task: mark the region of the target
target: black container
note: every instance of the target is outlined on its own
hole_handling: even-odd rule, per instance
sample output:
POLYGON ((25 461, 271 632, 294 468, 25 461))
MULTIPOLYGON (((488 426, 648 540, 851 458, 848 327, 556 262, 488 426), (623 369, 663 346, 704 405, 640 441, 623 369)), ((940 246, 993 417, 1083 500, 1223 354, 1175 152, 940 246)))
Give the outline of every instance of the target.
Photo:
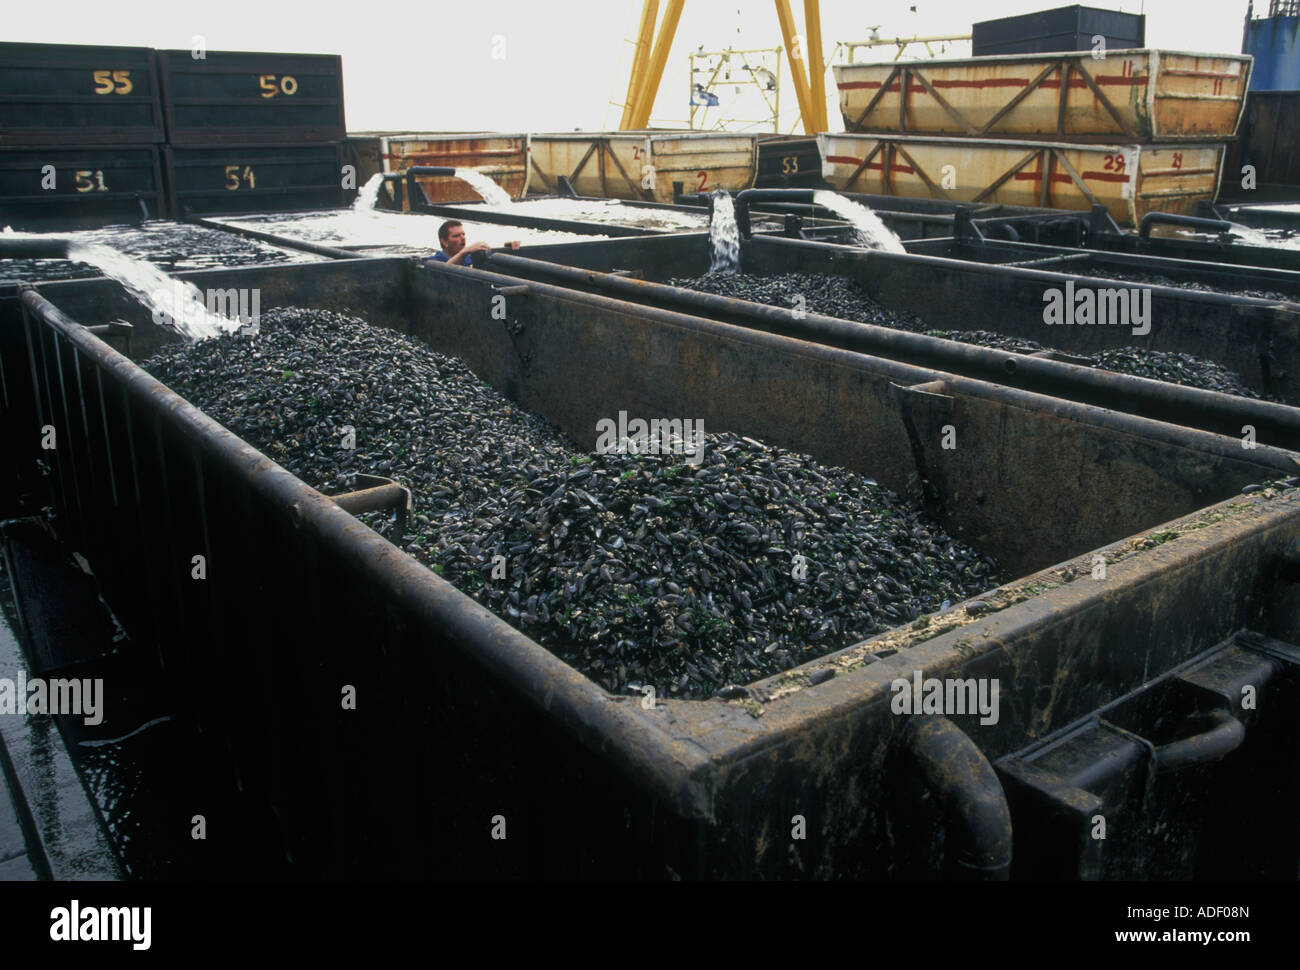
POLYGON ((164 110, 169 143, 176 145, 329 142, 341 141, 345 136, 341 56, 323 55, 208 51, 203 59, 196 59, 190 50, 158 52, 158 70, 162 81, 164 110))
POLYGON ((223 214, 318 209, 344 205, 340 145, 333 143, 320 145, 263 145, 245 146, 169 147, 162 149, 167 179, 167 198, 172 214, 179 219, 186 214, 223 214))
POLYGON ((1230 144, 1224 167, 1221 196, 1257 202, 1266 194, 1291 199, 1300 197, 1300 91, 1251 91, 1247 93, 1238 139, 1230 144), (1254 167, 1254 188, 1248 188, 1243 168, 1246 164, 1254 167))
MULTIPOLYGON (((1155 878, 1204 873, 1226 878, 1296 872, 1295 741, 1300 495, 1237 493, 1293 464, 1294 453, 1241 449, 1237 441, 800 340, 502 276, 394 258, 182 274, 200 288, 258 288, 263 304, 352 308, 459 358, 491 384, 576 439, 628 401, 650 413, 686 413, 871 474, 892 488, 923 474, 959 525, 1022 579, 1005 584, 982 608, 926 619, 747 688, 743 697, 691 701, 610 695, 198 411, 82 328, 121 317, 134 324, 136 357, 170 337, 112 280, 56 282, 0 303, 0 366, 10 389, 0 420, 18 462, 41 462, 60 537, 88 560, 131 639, 166 660, 169 692, 230 755, 219 767, 244 808, 279 836, 296 878, 880 878, 1040 876, 1155 878), (898 711, 895 691, 921 677, 999 682, 1001 719, 898 711), (231 645, 260 669, 231 716, 231 645), (505 291, 510 319, 490 323, 481 308, 505 291), (362 697, 359 713, 338 708, 343 684, 362 697), (212 571, 195 583, 188 557, 202 551, 212 571), (58 448, 39 452, 37 428, 57 428, 58 448), (951 421, 962 446, 943 449, 938 431, 951 421), (1095 814, 1105 815, 1109 843, 1097 846, 1095 814), (508 840, 488 834, 508 821, 508 840)), ((702 257, 708 241, 699 233, 673 242, 702 257)))
POLYGON ((163 197, 158 148, 153 145, 97 145, 84 147, 60 146, 0 149, 0 225, 10 225, 15 229, 81 229, 163 216, 163 197))
POLYGON ((759 140, 756 187, 789 188, 824 188, 821 157, 815 137, 800 137, 774 136, 759 140))
POLYGON ((1039 53, 1090 50, 1095 36, 1104 37, 1106 48, 1112 50, 1145 47, 1145 16, 1077 5, 1073 5, 1024 15, 996 19, 973 24, 972 52, 974 56, 1039 53))
POLYGON ((27 146, 57 144, 149 144, 163 141, 163 126, 158 86, 152 50, 145 48, 0 43, 0 146, 27 146))

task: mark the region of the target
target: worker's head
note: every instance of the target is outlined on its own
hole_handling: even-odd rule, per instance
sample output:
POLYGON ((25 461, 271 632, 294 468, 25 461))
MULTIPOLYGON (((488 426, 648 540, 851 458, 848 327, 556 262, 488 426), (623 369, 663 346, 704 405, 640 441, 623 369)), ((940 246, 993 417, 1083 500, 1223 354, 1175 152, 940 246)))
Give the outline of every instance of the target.
POLYGON ((439 239, 444 251, 450 256, 455 256, 465 247, 466 238, 462 223, 455 220, 448 220, 441 225, 438 232, 439 239))

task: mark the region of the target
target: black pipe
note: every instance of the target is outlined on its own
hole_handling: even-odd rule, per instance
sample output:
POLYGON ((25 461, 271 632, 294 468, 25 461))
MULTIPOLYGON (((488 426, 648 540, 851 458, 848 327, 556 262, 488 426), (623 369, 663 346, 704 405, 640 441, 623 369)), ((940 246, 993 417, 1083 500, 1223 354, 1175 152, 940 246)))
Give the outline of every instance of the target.
POLYGON ((980 243, 984 242, 984 236, 976 224, 973 217, 974 213, 972 207, 962 205, 955 208, 952 215, 953 223, 952 236, 961 243, 980 243))
POLYGON ((755 202, 797 203, 811 205, 814 201, 814 189, 745 189, 735 196, 735 217, 741 239, 748 239, 751 234, 751 226, 749 210, 750 205, 755 202))
POLYGON ((492 211, 482 203, 476 202, 445 204, 423 202, 417 207, 418 214, 435 215, 449 218, 576 234, 601 235, 616 238, 661 235, 661 231, 642 227, 579 221, 518 214, 510 211, 492 211))
POLYGON ((1232 230, 1233 224, 1223 220, 1208 219, 1162 212, 1148 212, 1141 220, 1139 231, 1140 238, 1144 240, 1149 239, 1152 226, 1159 224, 1164 224, 1204 230, 1208 232, 1228 232, 1232 230))
POLYGON ((411 166, 405 170, 404 174, 408 176, 417 176, 421 175, 430 176, 456 176, 456 169, 453 167, 439 166, 411 166))
POLYGON ((945 716, 920 716, 911 718, 902 735, 904 749, 916 765, 944 815, 945 875, 959 880, 1004 881, 1009 878, 1012 859, 1012 831, 1009 806, 995 770, 971 739, 945 716))
MULTIPOLYGON (((1255 426, 1258 437, 1277 447, 1300 450, 1300 409, 1123 374, 977 346, 871 324, 860 323, 807 312, 798 319, 787 309, 500 253, 492 253, 487 267, 522 278, 600 292, 615 298, 660 307, 860 353, 886 357, 916 366, 929 367, 1158 420, 1187 425, 1193 422, 1217 434, 1240 435, 1243 423, 1255 426)), ((891 256, 900 259, 922 259, 927 257, 891 256)), ((874 254, 882 259, 893 254, 874 254)))
POLYGON ((402 173, 406 182, 408 204, 410 211, 422 211, 431 204, 423 188, 417 181, 418 175, 454 177, 456 172, 456 168, 443 166, 411 166, 402 173))
POLYGON ((1106 206, 1098 203, 1091 206, 1088 227, 1090 238, 1095 240, 1097 236, 1105 234, 1120 235, 1122 231, 1109 212, 1106 206))
POLYGON ((26 238, 20 237, 10 238, 6 235, 0 233, 0 258, 29 259, 38 259, 42 258, 63 259, 68 258, 67 251, 70 242, 67 238, 59 237, 26 238))
POLYGON ((187 213, 185 221, 209 229, 255 239, 282 247, 301 251, 334 259, 350 259, 365 258, 364 254, 311 242, 298 240, 258 230, 225 224, 187 213))

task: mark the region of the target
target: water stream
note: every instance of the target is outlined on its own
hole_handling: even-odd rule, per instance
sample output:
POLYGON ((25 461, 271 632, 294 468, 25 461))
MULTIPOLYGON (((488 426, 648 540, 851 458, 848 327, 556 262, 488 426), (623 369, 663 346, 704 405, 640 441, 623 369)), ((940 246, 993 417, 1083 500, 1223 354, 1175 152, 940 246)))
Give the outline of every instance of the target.
POLYGON ((384 173, 375 173, 362 187, 352 205, 352 213, 360 215, 367 215, 374 212, 379 193, 384 181, 384 173))
POLYGON ((711 253, 710 273, 737 273, 740 268, 740 244, 739 233, 735 217, 734 202, 729 193, 720 189, 711 194, 713 207, 709 230, 711 253))
POLYGON ((887 227, 881 219, 870 209, 835 192, 819 190, 814 193, 814 203, 831 210, 852 224, 856 230, 861 244, 869 248, 896 253, 905 253, 906 251, 899 237, 887 227))
POLYGON ((209 339, 239 329, 239 322, 209 310, 201 291, 191 283, 169 276, 150 263, 130 257, 100 244, 71 240, 68 247, 68 258, 94 266, 106 276, 116 280, 152 311, 155 322, 173 329, 191 340, 209 339))
POLYGON ((487 204, 493 206, 508 205, 512 203, 511 196, 491 178, 481 171, 475 169, 457 167, 456 172, 456 177, 461 179, 471 186, 483 199, 487 204))

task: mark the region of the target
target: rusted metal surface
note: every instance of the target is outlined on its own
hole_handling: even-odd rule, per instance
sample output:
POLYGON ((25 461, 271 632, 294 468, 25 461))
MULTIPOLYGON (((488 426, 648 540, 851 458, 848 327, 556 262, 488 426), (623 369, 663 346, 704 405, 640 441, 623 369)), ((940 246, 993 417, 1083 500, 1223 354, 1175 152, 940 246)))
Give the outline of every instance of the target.
MULTIPOLYGON (((399 173, 413 166, 427 166, 476 169, 491 178, 515 199, 522 198, 528 191, 530 175, 529 161, 529 137, 528 133, 440 133, 391 135, 382 138, 383 171, 399 173)), ((435 203, 481 201, 481 197, 463 179, 429 176, 418 179, 429 201, 435 203)))
POLYGON ((1097 246, 1093 238, 1094 248, 997 239, 960 240, 950 239, 917 240, 908 251, 918 255, 947 257, 984 262, 1001 266, 1048 269, 1101 278, 1135 272, 1158 275, 1180 282, 1203 284, 1227 292, 1249 290, 1282 294, 1291 302, 1300 302, 1300 270, 1256 266, 1215 261, 1212 257, 1218 254, 1208 248, 1203 259, 1179 258, 1150 254, 1154 247, 1144 246, 1143 251, 1119 252, 1097 246))
MULTIPOLYGON (((388 259, 182 274, 197 285, 263 285, 264 301, 357 309, 461 358, 485 379, 581 441, 599 417, 626 406, 645 413, 686 413, 865 472, 906 491, 923 462, 934 514, 1025 576, 986 596, 986 611, 948 610, 758 684, 738 699, 685 702, 610 696, 196 410, 54 307, 74 303, 97 325, 110 281, 57 283, 23 295, 36 399, 65 444, 49 455, 60 533, 91 560, 134 638, 160 651, 207 729, 227 740, 246 798, 266 805, 302 875, 619 875, 657 878, 913 876, 944 873, 954 865, 995 876, 1006 861, 1001 795, 985 767, 1125 696, 1244 628, 1293 643, 1300 628, 1300 601, 1278 572, 1300 521, 1296 492, 1232 496, 1275 470, 1222 438, 843 350, 532 282, 501 322, 482 313, 494 288, 518 285, 510 276, 388 259), (892 684, 923 676, 997 678, 1002 685, 1001 717, 986 725, 976 713, 949 717, 969 743, 925 716, 894 714, 892 684), (942 449, 923 403, 911 404, 915 439, 904 425, 897 388, 940 383, 963 445, 942 449), (258 661, 258 678, 235 719, 221 677, 232 642, 258 661), (356 685, 366 712, 354 718, 338 709, 339 684, 356 685), (196 548, 209 551, 209 581, 191 581, 188 558, 196 548), (950 744, 920 768, 917 746, 934 733, 950 744), (496 813, 512 827, 505 843, 479 836, 496 813), (791 841, 793 815, 807 820, 807 838, 791 841), (1089 578, 1096 555, 1108 565, 1104 581, 1089 578)), ((1008 801, 1012 834, 1036 817, 1008 801)), ((127 318, 147 329, 151 317, 139 307, 127 318)), ((13 326, 12 304, 0 304, 1 324, 13 326)), ((1146 872, 1136 857, 1126 875, 1146 872)))
MULTIPOLYGON (((1300 359, 1300 313, 1293 304, 1151 285, 1151 332, 1138 337, 1131 326, 1047 326, 1044 318, 1045 294, 1071 286, 1108 294, 1120 285, 1105 278, 1105 266, 1018 267, 972 261, 979 256, 949 242, 924 255, 872 252, 815 241, 756 236, 742 243, 742 269, 759 274, 830 273, 849 277, 888 308, 916 313, 937 329, 947 329, 956 307, 962 312, 950 329, 986 330, 1031 339, 1067 352, 1090 353, 1133 345, 1189 354, 1221 363, 1239 375, 1244 383, 1291 406, 1283 407, 1077 367, 1047 366, 1019 355, 843 321, 819 323, 812 338, 811 314, 798 321, 784 308, 763 307, 692 292, 595 276, 590 271, 633 270, 649 283, 699 275, 708 264, 707 248, 666 239, 533 248, 525 259, 504 254, 492 257, 503 271, 762 328, 992 380, 1240 435, 1246 411, 1266 421, 1281 438, 1273 441, 1294 448, 1300 379, 1289 362, 1300 359)), ((1295 286, 1294 277, 1273 278, 1285 288, 1295 286)), ((1167 260, 1146 269, 1170 273, 1167 260)), ((1037 251, 1023 244, 1008 249, 1010 253, 1037 251)), ((1223 267, 1218 278, 1229 280, 1234 267, 1223 267)))
POLYGON ((1233 174, 1233 180, 1225 181, 1224 194, 1252 200, 1261 187, 1284 187, 1288 196, 1293 198, 1300 194, 1300 91, 1255 91, 1248 92, 1240 129, 1240 137, 1230 148, 1225 171, 1233 174), (1243 183, 1247 164, 1253 171, 1253 182, 1243 183))
POLYGON ((846 131, 853 132, 1023 138, 1037 137, 1073 141, 1206 141, 1232 138, 1236 132, 1249 80, 1250 56, 1137 49, 1105 51, 1099 59, 1092 50, 1069 53, 1010 55, 962 59, 841 65, 833 67, 846 131))
POLYGON ((1223 144, 1138 145, 1130 143, 1088 144, 856 134, 819 134, 824 179, 837 191, 1067 209, 1088 209, 1097 204, 1104 205, 1119 225, 1136 225, 1149 210, 1192 214, 1198 202, 1215 198, 1224 152, 1223 144))
POLYGON ((674 181, 687 192, 738 191, 752 186, 757 170, 758 136, 730 133, 650 131, 591 134, 565 133, 532 134, 530 164, 536 178, 530 185, 532 192, 557 192, 558 176, 566 176, 579 195, 670 203, 674 201, 674 181))

